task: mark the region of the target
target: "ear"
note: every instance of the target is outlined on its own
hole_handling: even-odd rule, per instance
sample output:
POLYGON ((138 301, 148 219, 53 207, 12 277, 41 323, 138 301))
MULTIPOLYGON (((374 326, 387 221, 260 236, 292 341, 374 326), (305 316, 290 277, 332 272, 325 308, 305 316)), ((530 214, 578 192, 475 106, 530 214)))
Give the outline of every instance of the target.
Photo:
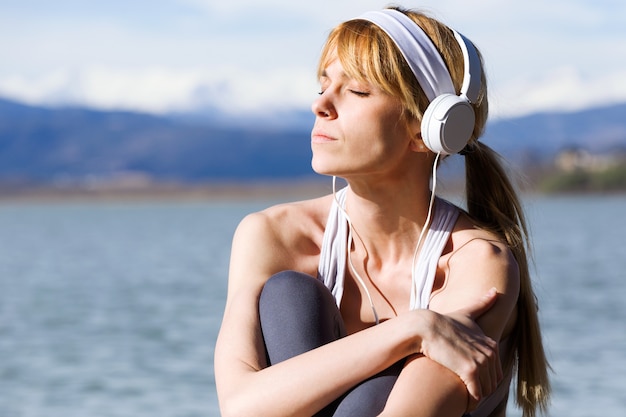
POLYGON ((410 147, 411 151, 419 153, 425 153, 430 152, 430 151, 423 141, 421 134, 422 133, 418 131, 417 133, 413 134, 410 143, 410 147))
POLYGON ((410 136, 410 149, 414 152, 428 152, 428 149, 424 143, 422 139, 421 130, 421 122, 414 118, 412 118, 407 122, 407 126, 410 136))

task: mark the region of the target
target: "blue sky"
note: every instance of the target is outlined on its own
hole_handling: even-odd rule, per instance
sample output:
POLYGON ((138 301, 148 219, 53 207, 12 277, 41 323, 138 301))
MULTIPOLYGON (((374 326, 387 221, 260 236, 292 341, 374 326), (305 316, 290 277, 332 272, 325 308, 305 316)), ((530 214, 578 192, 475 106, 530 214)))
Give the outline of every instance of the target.
MULTIPOLYGON (((215 108, 230 112, 269 112, 297 107, 308 108, 318 89, 314 74, 316 60, 327 33, 335 24, 369 10, 382 8, 390 2, 371 0, 320 0, 309 2, 278 0, 98 0, 0 0, 0 95, 29 103, 51 105, 77 104, 106 109, 120 108, 159 113, 215 108)), ((626 101, 626 3, 622 0, 525 0, 457 0, 407 1, 397 0, 398 5, 423 9, 463 33, 475 42, 485 57, 490 86, 491 107, 495 115, 510 116, 545 110, 569 110, 626 101)))

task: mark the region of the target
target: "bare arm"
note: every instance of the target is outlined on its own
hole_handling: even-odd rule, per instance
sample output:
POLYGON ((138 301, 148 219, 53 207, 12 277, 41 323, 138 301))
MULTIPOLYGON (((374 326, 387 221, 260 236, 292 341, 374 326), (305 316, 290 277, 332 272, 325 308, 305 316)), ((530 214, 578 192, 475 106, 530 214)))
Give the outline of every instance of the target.
MULTIPOLYGON (((509 331, 515 319, 514 309, 519 289, 519 279, 516 263, 504 245, 496 244, 483 240, 478 240, 450 264, 450 273, 445 287, 431 300, 431 309, 443 313, 454 321, 449 321, 439 317, 441 325, 464 326, 470 331, 484 332, 494 340, 499 340, 509 331), (498 296, 494 306, 482 312, 476 310, 472 312, 466 307, 471 300, 484 294, 491 288, 496 289, 498 296)), ((430 338, 425 335, 423 346, 424 355, 415 356, 404 368, 388 400, 384 415, 397 416, 444 416, 460 415, 475 408, 481 398, 487 395, 497 387, 493 384, 501 378, 500 367, 478 365, 471 371, 456 374, 449 369, 463 369, 463 365, 454 364, 461 357, 455 354, 449 355, 445 348, 446 344, 428 345, 430 338), (470 389, 475 379, 481 382, 470 389)), ((486 361, 488 355, 494 353, 484 349, 486 361)))
POLYGON ((215 353, 215 371, 220 405, 224 416, 257 415, 261 416, 300 415, 311 415, 325 406, 357 383, 382 370, 414 351, 416 342, 413 329, 418 326, 408 320, 401 320, 361 332, 267 368, 258 319, 258 298, 265 280, 273 274, 285 268, 286 262, 281 260, 283 249, 264 215, 254 215, 243 221, 234 236, 227 303, 215 353))
MULTIPOLYGON (((264 215, 253 215, 244 220, 236 232, 233 243, 227 303, 215 353, 215 373, 222 416, 243 416, 252 415, 267 416, 296 415, 309 416, 320 410, 353 386, 403 358, 422 351, 422 335, 432 334, 432 312, 420 311, 398 317, 273 366, 267 367, 258 318, 258 299, 263 285, 269 276, 284 269, 292 269, 293 265, 289 263, 288 249, 283 246, 281 237, 275 235, 276 230, 264 215)), ((486 339, 479 337, 472 342, 488 347, 486 339)), ((466 362, 459 360, 466 369, 466 362)), ((434 336, 430 340, 441 340, 434 336)))

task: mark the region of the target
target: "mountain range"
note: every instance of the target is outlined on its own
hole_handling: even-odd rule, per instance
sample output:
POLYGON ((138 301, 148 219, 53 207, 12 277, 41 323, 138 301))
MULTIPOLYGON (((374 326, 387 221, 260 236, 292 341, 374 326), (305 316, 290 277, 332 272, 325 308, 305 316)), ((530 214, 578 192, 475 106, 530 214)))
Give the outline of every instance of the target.
MULTIPOLYGON (((202 182, 304 179, 315 177, 310 165, 310 131, 313 121, 312 113, 296 110, 273 115, 229 117, 219 113, 166 115, 162 116, 122 111, 103 111, 77 107, 51 108, 28 105, 0 98, 0 182, 39 183, 82 181, 87 178, 106 178, 124 173, 136 173, 157 181, 202 182)), ((625 152, 626 148, 626 103, 571 112, 539 113, 516 118, 496 119, 489 122, 482 140, 508 158, 519 164, 537 164, 549 162, 561 149, 583 148, 593 153, 625 152)))

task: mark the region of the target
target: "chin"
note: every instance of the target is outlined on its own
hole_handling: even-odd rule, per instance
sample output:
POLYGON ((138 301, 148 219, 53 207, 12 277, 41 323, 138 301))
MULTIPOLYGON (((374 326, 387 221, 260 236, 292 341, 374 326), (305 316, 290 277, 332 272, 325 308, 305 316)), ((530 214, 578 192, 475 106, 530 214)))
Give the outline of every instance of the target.
POLYGON ((311 163, 312 170, 320 175, 343 177, 343 176, 354 172, 354 162, 343 156, 343 157, 335 153, 331 153, 313 152, 311 163))
POLYGON ((311 164, 312 170, 318 174, 330 176, 337 175, 338 167, 328 161, 322 161, 313 157, 311 164))
POLYGON ((335 175, 333 171, 319 168, 313 165, 312 166, 313 170, 316 174, 321 175, 327 176, 331 176, 335 175))

